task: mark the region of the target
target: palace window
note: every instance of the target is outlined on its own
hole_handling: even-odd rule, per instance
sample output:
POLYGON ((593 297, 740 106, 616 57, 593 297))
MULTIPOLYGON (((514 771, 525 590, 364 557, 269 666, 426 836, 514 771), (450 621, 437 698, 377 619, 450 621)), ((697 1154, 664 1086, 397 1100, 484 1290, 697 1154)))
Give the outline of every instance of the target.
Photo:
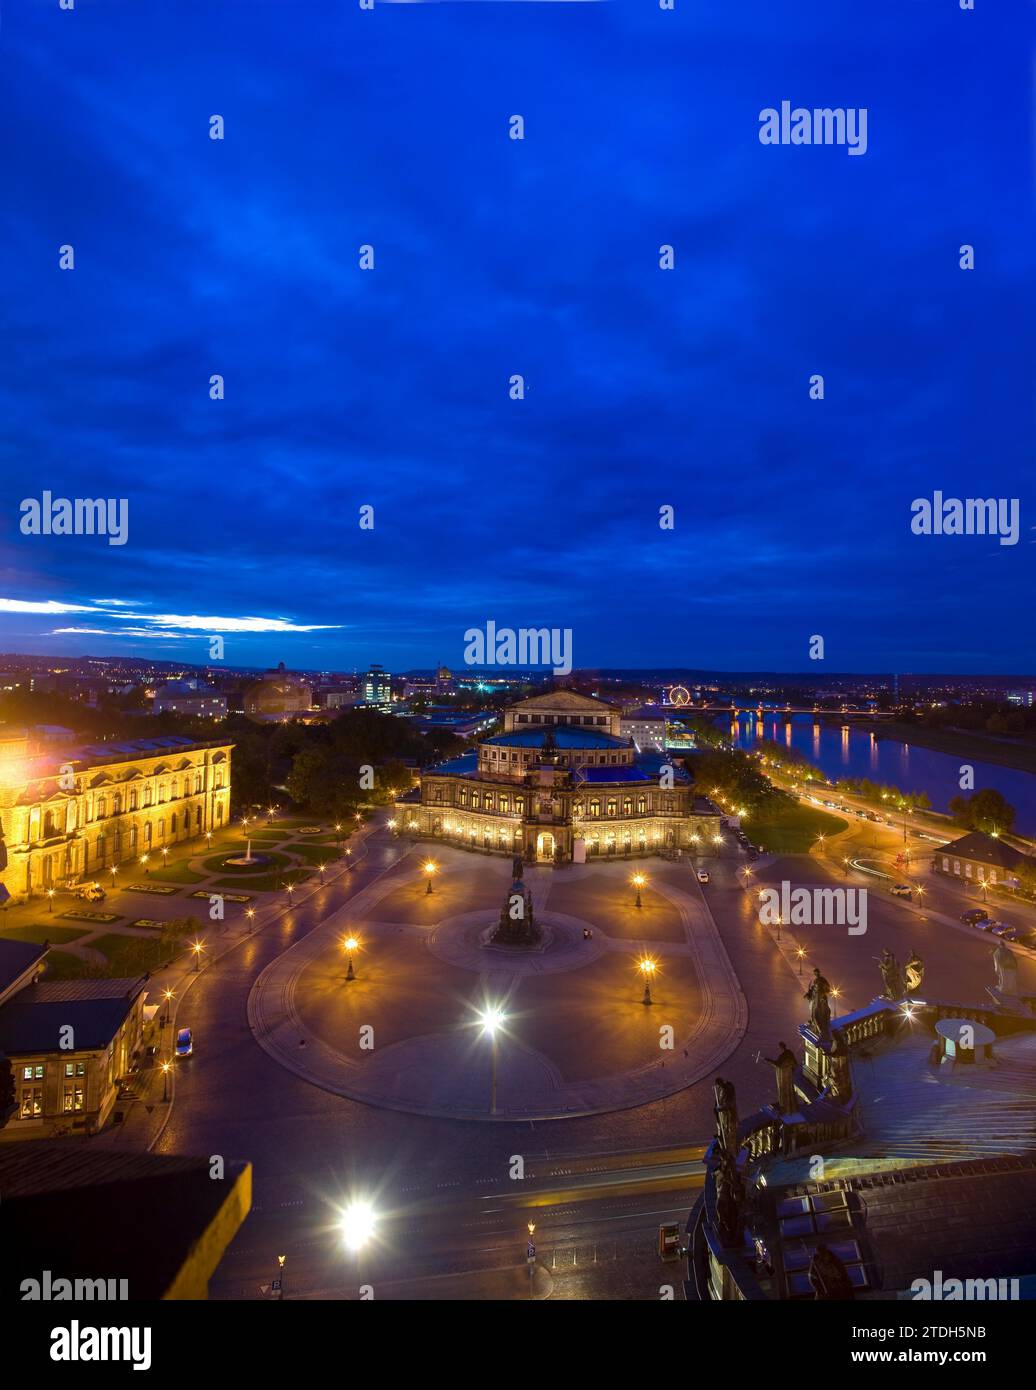
POLYGON ((136 811, 138 807, 138 795, 136 790, 132 790, 129 795, 129 811, 136 811))
POLYGON ((584 810, 584 803, 580 800, 576 800, 573 804, 573 815, 577 817, 582 817, 584 810))
POLYGON ((458 800, 460 805, 465 806, 467 805, 467 788, 461 788, 458 793, 458 800))
POLYGON ((615 816, 617 812, 617 801, 613 798, 609 798, 607 802, 607 815, 611 817, 615 816))
POLYGON ((121 814, 122 808, 122 799, 121 794, 116 793, 113 797, 113 814, 117 815, 121 814))
POLYGON ((41 1115, 43 1108, 43 1092, 41 1087, 31 1089, 23 1089, 21 1096, 21 1108, 20 1112, 22 1119, 41 1115))
POLYGON ((34 1065, 28 1065, 23 1067, 23 1080, 30 1081, 35 1079, 40 1081, 44 1076, 44 1064, 36 1064, 34 1065))
POLYGON ((638 799, 637 806, 638 814, 643 814, 646 812, 647 804, 646 797, 640 796, 638 799))
POLYGON ((486 810, 491 810, 493 807, 493 797, 491 793, 485 793, 484 804, 486 810))
POLYGON ((509 812, 509 797, 502 793, 499 798, 499 809, 503 812, 509 812))
POLYGON ((631 798, 624 798, 623 803, 623 815, 628 816, 632 814, 633 803, 631 798))
POLYGON ((85 1064, 81 1062, 69 1062, 65 1064, 65 1077, 83 1077, 85 1073, 85 1064))
POLYGON ((515 799, 515 811, 519 813, 524 813, 525 802, 524 797, 518 795, 515 799))
POLYGON ((153 797, 154 795, 152 786, 145 787, 144 802, 145 807, 153 805, 153 797))
POLYGON ((84 1090, 82 1086, 72 1086, 66 1085, 63 1089, 63 1108, 64 1112, 82 1111, 84 1107, 84 1090))
POLYGON ((478 809, 481 805, 481 798, 479 793, 473 790, 471 804, 473 809, 478 809))
POLYGON ((434 787, 433 794, 433 801, 442 803, 442 787, 438 785, 434 787))
POLYGON ((589 805, 589 813, 592 818, 600 817, 600 801, 596 798, 591 798, 589 805))

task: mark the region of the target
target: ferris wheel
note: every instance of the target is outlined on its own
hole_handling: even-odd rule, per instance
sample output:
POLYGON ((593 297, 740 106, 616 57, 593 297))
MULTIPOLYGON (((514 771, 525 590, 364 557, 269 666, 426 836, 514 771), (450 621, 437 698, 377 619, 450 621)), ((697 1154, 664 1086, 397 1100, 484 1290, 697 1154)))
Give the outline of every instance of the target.
POLYGON ((691 697, 687 688, 681 685, 670 687, 668 694, 669 704, 676 706, 682 706, 690 703, 691 697))

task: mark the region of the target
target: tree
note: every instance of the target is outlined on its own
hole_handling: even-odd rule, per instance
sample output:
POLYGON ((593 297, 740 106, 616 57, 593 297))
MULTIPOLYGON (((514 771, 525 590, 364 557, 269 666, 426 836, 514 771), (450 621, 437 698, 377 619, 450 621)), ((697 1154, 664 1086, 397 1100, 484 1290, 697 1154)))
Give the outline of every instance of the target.
POLYGON ((1013 826, 1016 814, 1015 808, 995 789, 987 788, 975 792, 970 796, 955 796, 948 805, 955 823, 967 829, 980 831, 990 834, 1002 834, 1010 831, 1013 826))

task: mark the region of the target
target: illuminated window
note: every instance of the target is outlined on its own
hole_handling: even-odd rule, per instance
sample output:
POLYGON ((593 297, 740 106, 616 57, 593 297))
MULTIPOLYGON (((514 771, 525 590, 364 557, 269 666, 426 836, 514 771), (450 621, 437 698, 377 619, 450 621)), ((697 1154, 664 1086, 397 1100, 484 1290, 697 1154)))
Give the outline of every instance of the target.
POLYGON ((71 1077, 75 1076, 80 1077, 84 1076, 84 1062, 69 1062, 65 1064, 65 1077, 71 1077))
POLYGON ((596 798, 590 799, 589 808, 590 808, 589 813, 592 818, 600 817, 600 801, 596 798))
POLYGON ((640 796, 637 803, 637 809, 639 814, 645 814, 647 805, 646 797, 640 796))

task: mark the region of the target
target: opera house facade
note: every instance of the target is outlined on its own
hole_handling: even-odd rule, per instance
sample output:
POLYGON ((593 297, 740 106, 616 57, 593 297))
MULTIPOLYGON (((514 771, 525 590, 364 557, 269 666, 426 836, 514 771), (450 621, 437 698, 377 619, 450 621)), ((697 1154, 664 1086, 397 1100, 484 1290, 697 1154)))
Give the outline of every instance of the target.
POLYGON ((578 863, 594 857, 653 854, 689 850, 712 839, 719 829, 719 810, 704 798, 696 798, 691 777, 660 753, 643 753, 619 733, 620 712, 601 700, 564 689, 523 700, 505 710, 503 731, 484 739, 463 755, 425 769, 419 785, 396 800, 397 830, 432 837, 466 848, 521 854, 526 862, 578 863))

